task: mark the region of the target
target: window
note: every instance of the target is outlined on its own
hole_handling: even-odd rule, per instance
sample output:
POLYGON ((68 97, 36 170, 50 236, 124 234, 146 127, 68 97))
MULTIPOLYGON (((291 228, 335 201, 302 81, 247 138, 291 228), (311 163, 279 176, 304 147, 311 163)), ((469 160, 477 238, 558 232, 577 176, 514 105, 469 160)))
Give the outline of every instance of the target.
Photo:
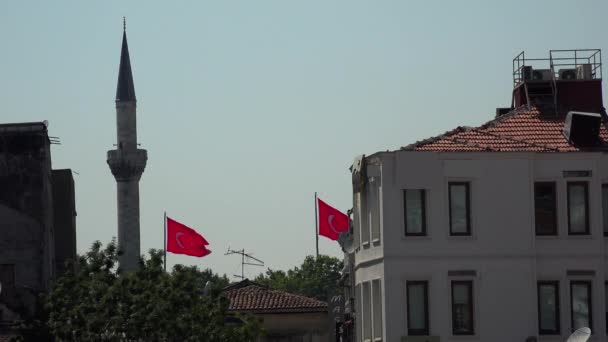
POLYGON ((588 281, 572 281, 570 286, 571 308, 571 326, 573 331, 582 327, 587 327, 593 330, 592 326, 591 289, 591 283, 588 281))
POLYGON ((362 285, 362 318, 363 332, 362 336, 364 341, 371 341, 372 335, 371 326, 372 328, 371 304, 370 282, 363 282, 362 285))
POLYGON ((370 216, 371 237, 373 242, 380 242, 380 193, 379 178, 374 176, 374 181, 369 184, 368 189, 369 191, 368 196, 369 218, 370 216))
POLYGON ((360 226, 360 232, 361 242, 364 246, 369 244, 370 237, 369 224, 369 218, 366 204, 367 200, 366 196, 362 193, 358 193, 359 204, 360 226))
POLYGON ((536 235, 557 235, 557 213, 556 186, 555 182, 536 182, 534 185, 535 219, 536 235))
POLYGON ((560 330, 559 288, 559 282, 555 281, 543 281, 538 283, 538 309, 539 333, 542 335, 560 335, 560 330))
POLYGON ((14 264, 0 264, 0 283, 2 287, 0 294, 0 299, 7 300, 13 299, 11 298, 15 296, 14 289, 15 291, 15 273, 14 264))
POLYGON ((608 236, 608 184, 603 184, 602 187, 602 205, 603 227, 603 232, 604 236, 608 236))
POLYGON ((449 204, 450 226, 450 235, 470 235, 470 202, 469 183, 465 182, 449 182, 449 204))
POLYGON ((373 331, 374 341, 381 341, 383 336, 382 312, 382 303, 381 292, 380 281, 381 280, 377 279, 372 281, 373 303, 373 331))
POLYGON ((417 189, 407 189, 403 190, 404 202, 404 206, 405 236, 422 236, 426 235, 426 213, 425 194, 425 190, 417 189))
POLYGON ((589 234, 588 202, 588 187, 587 182, 569 182, 567 186, 568 218, 568 224, 569 234, 574 235, 582 235, 589 234))
POLYGON ((472 281, 452 281, 451 285, 452 303, 452 329, 453 335, 473 335, 474 333, 472 286, 472 281))
POLYGON ((608 282, 605 282, 604 286, 605 288, 605 312, 606 330, 608 334, 608 282))
POLYGON ((408 335, 429 335, 429 322, 428 299, 428 281, 407 281, 406 286, 407 314, 407 319, 408 335))
MULTIPOLYGON (((355 295, 356 301, 355 322, 363 322, 362 317, 363 308, 362 301, 362 291, 361 286, 362 285, 358 284, 355 287, 355 295)), ((357 330, 356 333, 358 337, 357 341, 361 341, 363 334, 363 325, 364 324, 360 323, 355 325, 357 330)))
POLYGON ((357 247, 361 246, 360 245, 360 236, 361 230, 360 232, 361 218, 360 214, 361 206, 361 195, 360 193, 356 193, 355 192, 354 197, 353 220, 353 231, 354 245, 357 247))

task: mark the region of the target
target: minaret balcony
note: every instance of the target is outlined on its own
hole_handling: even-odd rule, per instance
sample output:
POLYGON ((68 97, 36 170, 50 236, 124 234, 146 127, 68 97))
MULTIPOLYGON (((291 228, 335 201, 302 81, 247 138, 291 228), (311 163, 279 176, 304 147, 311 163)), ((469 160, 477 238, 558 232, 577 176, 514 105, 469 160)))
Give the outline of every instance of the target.
POLYGON ((145 168, 147 160, 147 151, 144 149, 137 149, 128 151, 121 149, 111 150, 107 152, 107 161, 112 173, 117 181, 126 181, 139 180, 145 168))

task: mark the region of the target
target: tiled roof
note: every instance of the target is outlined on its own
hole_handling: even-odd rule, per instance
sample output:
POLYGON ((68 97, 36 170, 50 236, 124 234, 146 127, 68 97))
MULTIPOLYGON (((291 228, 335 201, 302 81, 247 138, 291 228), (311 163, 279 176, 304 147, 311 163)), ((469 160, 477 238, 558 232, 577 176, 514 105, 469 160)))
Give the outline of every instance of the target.
MULTIPOLYGON (((535 108, 521 107, 488 122, 481 126, 473 128, 469 127, 458 127, 439 136, 420 141, 402 148, 403 150, 449 152, 476 152, 480 151, 501 152, 571 152, 580 151, 581 149, 569 143, 563 134, 563 130, 565 117, 553 118, 541 116, 539 111, 535 108)), ((596 149, 600 148, 605 150, 608 145, 608 130, 602 125, 600 131, 601 144, 596 149)))
POLYGON ((230 301, 229 311, 264 313, 284 313, 307 312, 322 312, 327 311, 327 303, 312 298, 277 290, 273 290, 245 279, 243 282, 227 288, 224 292, 230 301))

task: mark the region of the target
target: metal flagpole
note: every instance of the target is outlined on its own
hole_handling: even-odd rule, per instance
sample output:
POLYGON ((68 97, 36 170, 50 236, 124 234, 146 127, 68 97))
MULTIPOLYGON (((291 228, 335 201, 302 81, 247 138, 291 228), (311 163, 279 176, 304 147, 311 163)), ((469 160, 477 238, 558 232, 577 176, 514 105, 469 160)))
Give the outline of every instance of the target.
POLYGON ((315 225, 316 245, 316 257, 318 260, 319 254, 319 247, 318 224, 318 214, 317 210, 318 204, 317 196, 317 192, 315 192, 315 225))
POLYGON ((166 273, 167 263, 166 265, 166 260, 167 250, 166 252, 167 244, 167 219, 166 210, 164 213, 164 254, 164 263, 163 261, 164 266, 164 270, 166 273))

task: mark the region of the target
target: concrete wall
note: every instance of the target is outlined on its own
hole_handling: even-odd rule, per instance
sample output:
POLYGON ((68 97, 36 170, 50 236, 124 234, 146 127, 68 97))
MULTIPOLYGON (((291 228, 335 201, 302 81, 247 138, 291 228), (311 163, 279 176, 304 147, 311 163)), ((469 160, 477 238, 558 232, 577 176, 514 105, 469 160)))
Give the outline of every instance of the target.
POLYGON ((315 312, 311 313, 292 313, 270 314, 255 314, 262 319, 262 325, 266 332, 266 336, 259 339, 259 342, 323 342, 328 341, 329 336, 328 325, 328 316, 327 312, 315 312))
POLYGON ((66 270, 66 261, 71 260, 75 262, 77 257, 76 250, 76 214, 75 199, 74 182, 71 170, 66 169, 52 171, 53 197, 55 244, 55 255, 56 271, 57 275, 63 274, 66 270))
POLYGON ((46 290, 44 283, 47 275, 43 265, 45 265, 43 244, 45 227, 39 222, 32 218, 4 205, 0 205, 0 232, 2 232, 2 239, 0 239, 0 264, 6 267, 7 272, 13 271, 12 279, 10 274, 3 274, 1 281, 3 285, 0 301, 12 310, 26 315, 34 313, 35 296, 37 292, 46 290), (8 284, 12 280, 13 284, 8 284))
POLYGON ((608 158, 600 153, 441 153, 401 151, 392 153, 380 153, 369 159, 368 175, 380 172, 381 184, 381 244, 371 247, 359 246, 355 264, 357 284, 377 278, 383 283, 384 341, 399 341, 407 332, 405 280, 429 280, 430 334, 442 337, 440 341, 524 341, 526 337, 538 335, 536 280, 560 280, 561 337, 541 337, 540 341, 564 341, 570 332, 569 280, 592 279, 593 320, 595 336, 591 341, 604 341, 606 336, 604 294, 608 255, 603 235, 601 205, 601 184, 608 181, 608 158), (460 278, 448 276, 448 271, 475 270, 475 276, 468 276, 474 283, 475 335, 453 337, 451 331, 450 280, 460 278), (552 237, 535 237, 533 183, 542 180, 557 181, 559 235, 552 237), (567 232, 567 214, 566 181, 589 181, 589 208, 591 236, 569 236, 567 232), (455 237, 449 235, 448 181, 470 181, 472 235, 455 237), (404 236, 403 189, 426 189, 427 237, 404 236), (585 178, 563 178, 563 170, 590 170, 593 176, 585 178), (594 276, 568 276, 570 270, 594 271, 594 276))
POLYGON ((33 291, 47 291, 54 277, 54 248, 50 144, 45 126, 41 123, 0 125, 0 190, 0 204, 3 208, 0 214, 0 221, 4 226, 0 240, 4 247, 0 249, 0 264, 15 264, 16 272, 36 273, 22 278, 28 280, 24 285, 31 287, 33 291), (36 223, 37 228, 32 228, 32 223, 20 229, 25 217, 36 223), (20 264, 20 262, 27 259, 35 261, 37 265, 20 264))

